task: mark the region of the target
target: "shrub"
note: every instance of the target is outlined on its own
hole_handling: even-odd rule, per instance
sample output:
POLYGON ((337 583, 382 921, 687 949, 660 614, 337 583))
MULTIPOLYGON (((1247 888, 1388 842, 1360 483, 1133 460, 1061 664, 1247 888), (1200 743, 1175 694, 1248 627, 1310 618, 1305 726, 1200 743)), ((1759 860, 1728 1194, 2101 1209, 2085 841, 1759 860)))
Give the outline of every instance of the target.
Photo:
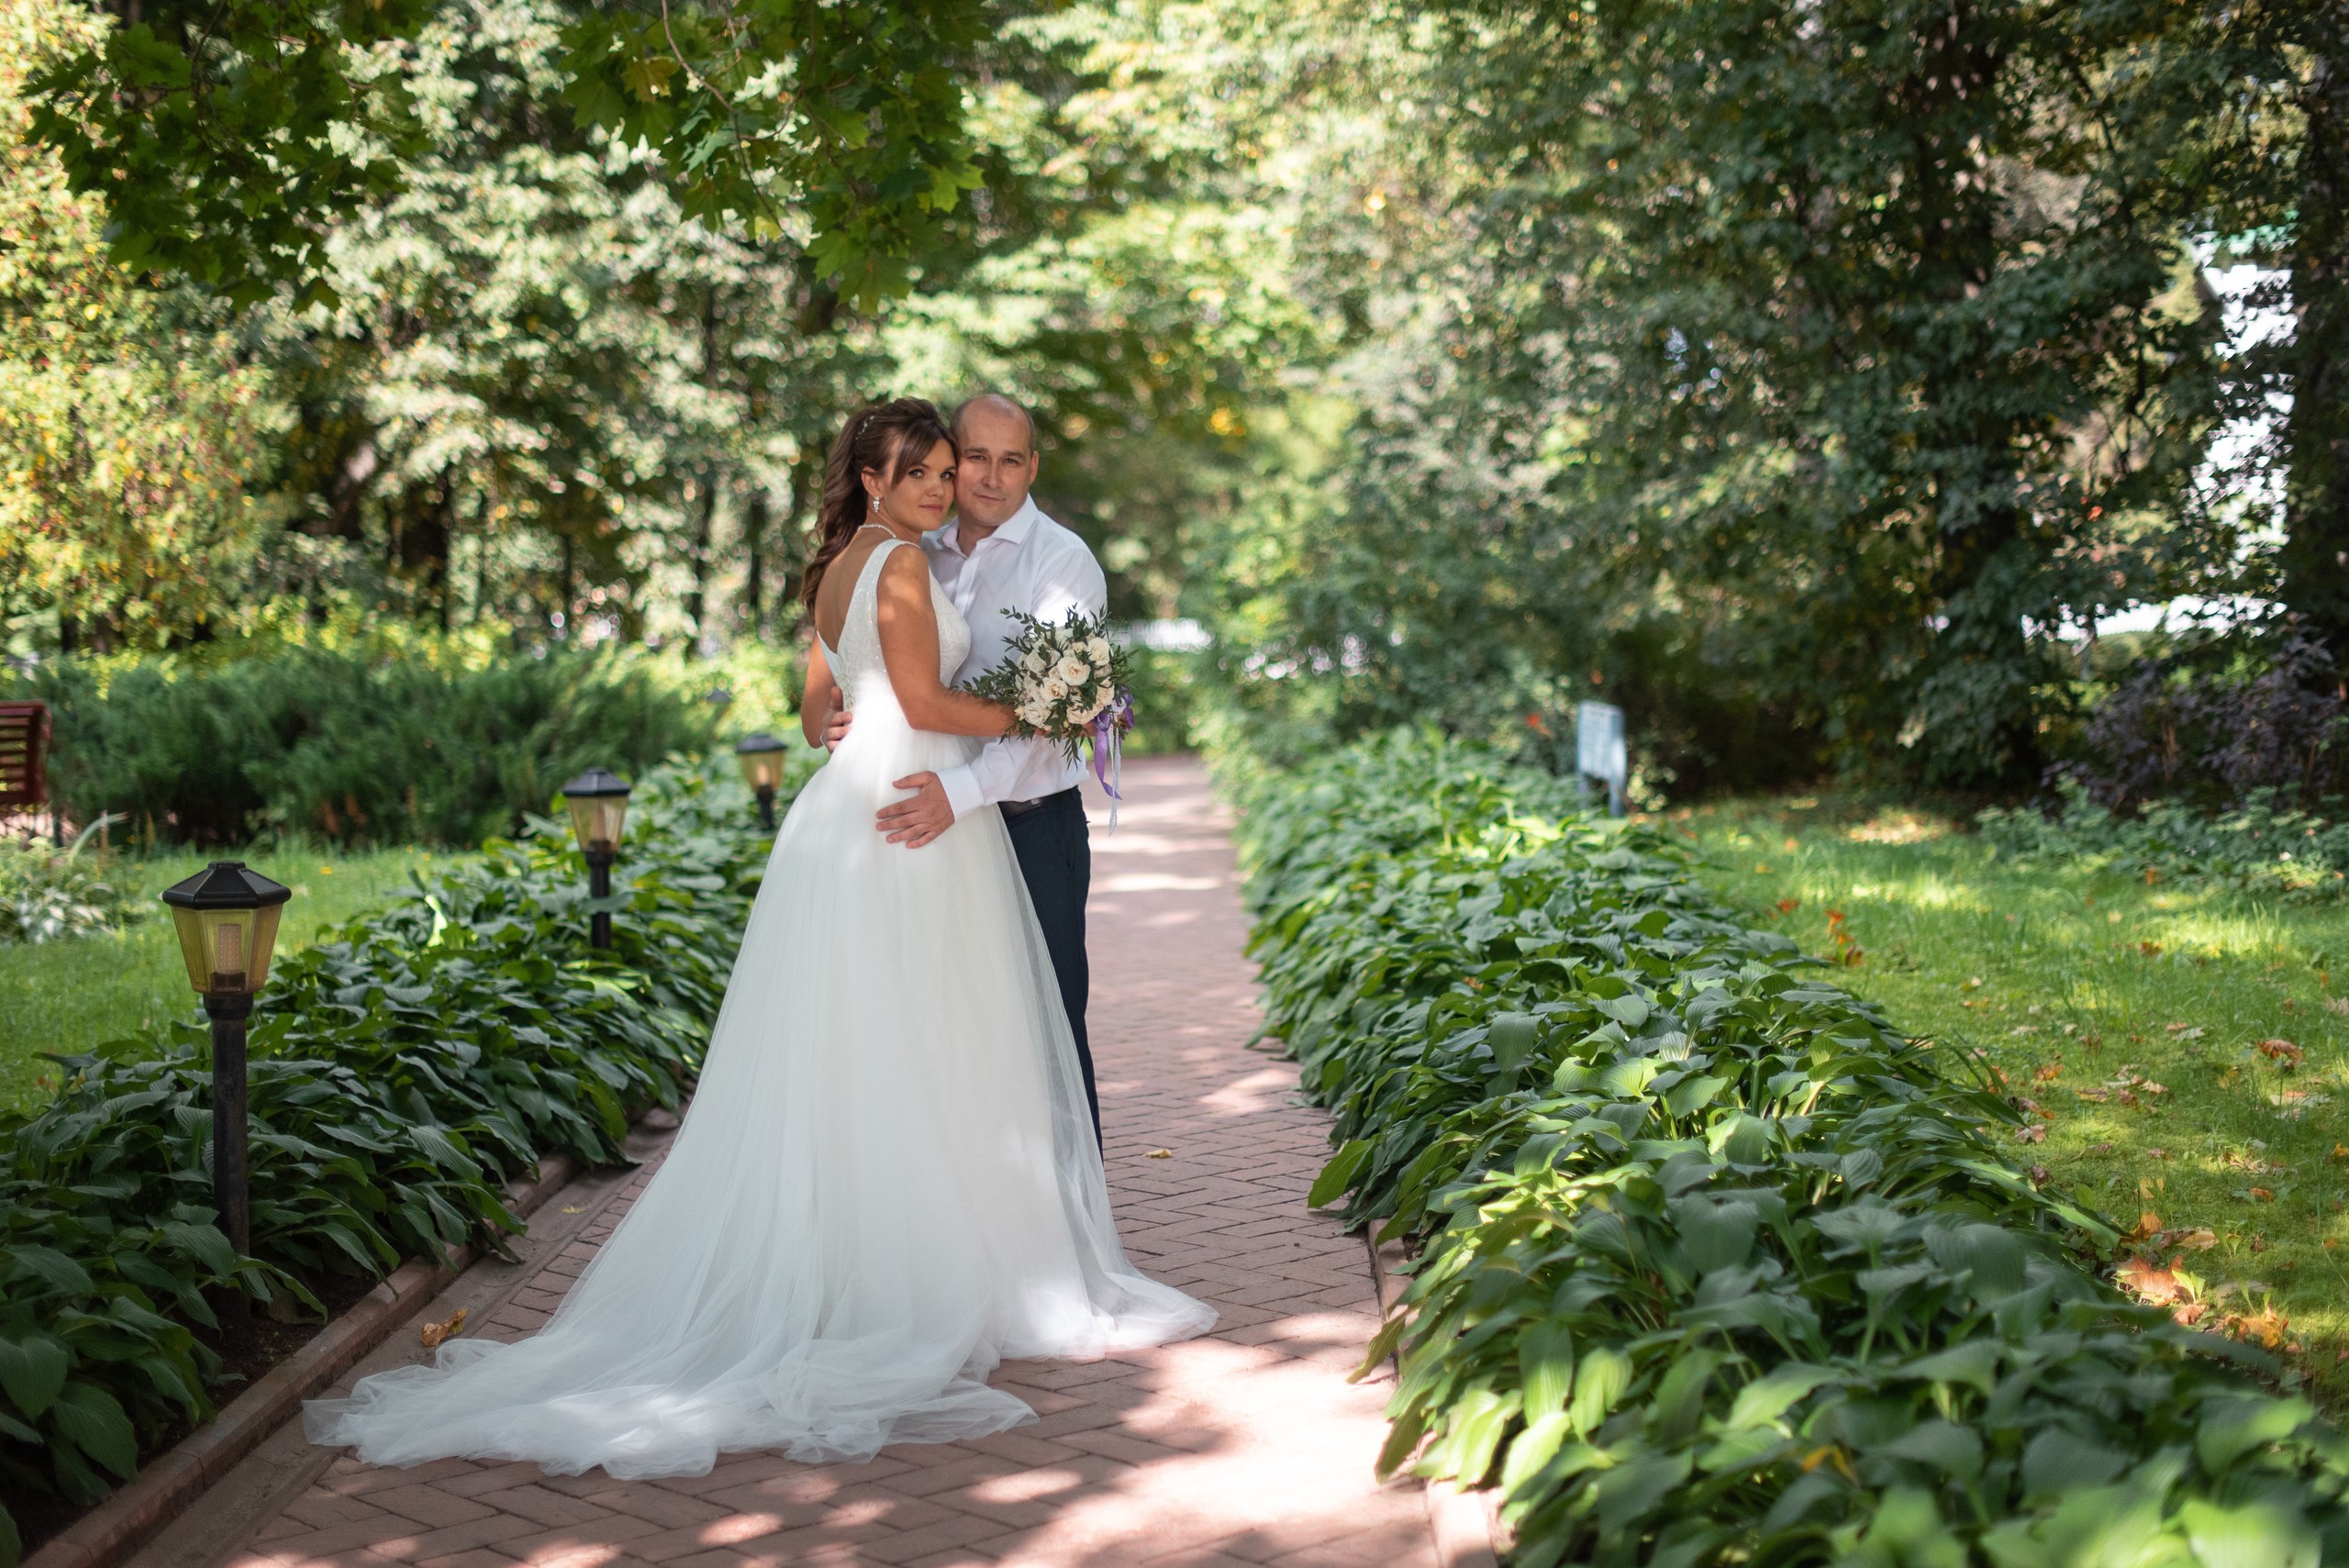
POLYGON ((2333 901, 2349 895, 2349 824, 2338 818, 2339 796, 2323 801, 2327 816, 2290 807, 2277 790, 2257 789, 2239 806, 2212 813, 2178 801, 2150 801, 2133 815, 2124 815, 2092 799, 2082 786, 2067 780, 2059 784, 2057 807, 1990 808, 1976 815, 1983 840, 2024 865, 2058 864, 2166 881, 2276 895, 2296 902, 2333 901))
POLYGON ((273 832, 351 845, 426 842, 469 845, 515 829, 570 777, 594 764, 636 773, 679 751, 704 751, 717 734, 718 709, 695 698, 712 673, 634 652, 561 651, 484 659, 463 646, 390 637, 346 643, 273 645, 240 658, 214 652, 47 662, 21 681, 21 691, 50 702, 55 717, 52 787, 73 816, 121 812, 140 835, 201 844, 243 843, 273 832))
POLYGON ((59 1061, 64 1084, 40 1114, 0 1121, 0 1477, 10 1489, 54 1489, 75 1502, 93 1502, 179 1422, 207 1419, 220 1362, 192 1330, 215 1327, 205 1292, 238 1288, 282 1313, 317 1306, 316 1287, 332 1274, 382 1275, 400 1261, 520 1228, 502 1204, 500 1184, 557 1149, 592 1164, 619 1162, 629 1110, 653 1102, 673 1106, 696 1069, 768 849, 729 756, 701 768, 666 767, 640 781, 616 882, 615 948, 607 955, 587 949, 585 870, 562 825, 534 817, 525 834, 284 962, 257 1008, 249 1038, 252 1258, 233 1258, 210 1210, 208 1033, 190 1022, 59 1061))
POLYGON ((1519 1565, 1828 1562, 1859 1564, 2313 1562, 2349 1551, 2349 1445, 2302 1400, 2262 1392, 2279 1369, 2263 1354, 2122 1298, 2097 1263, 2116 1230, 2001 1157, 2021 1118, 1989 1085, 1827 984, 1783 937, 1745 928, 1702 889, 1660 834, 1566 814, 1556 784, 1460 744, 1408 735, 1369 741, 1252 789, 1245 829, 1271 1028, 1299 1058, 1307 1092, 1337 1111, 1340 1149, 1310 1195, 1419 1249, 1410 1285, 1364 1364, 1399 1350, 1401 1369, 1382 1466, 1501 1487, 1519 1565))
POLYGON ((2349 786, 2349 751, 2343 751, 2344 699, 2332 658, 2321 644, 2288 627, 2268 644, 2232 639, 2196 643, 2137 664, 2094 709, 2081 731, 2084 757, 2055 771, 2092 802, 2124 815, 2162 800, 2180 800, 2210 811, 2240 805, 2258 795, 2307 808, 2349 786))
POLYGON ((35 840, 0 840, 0 943, 39 943, 92 931, 122 928, 144 914, 144 902, 133 902, 106 878, 99 856, 88 849, 87 840, 95 831, 95 824, 69 848, 58 851, 35 840))

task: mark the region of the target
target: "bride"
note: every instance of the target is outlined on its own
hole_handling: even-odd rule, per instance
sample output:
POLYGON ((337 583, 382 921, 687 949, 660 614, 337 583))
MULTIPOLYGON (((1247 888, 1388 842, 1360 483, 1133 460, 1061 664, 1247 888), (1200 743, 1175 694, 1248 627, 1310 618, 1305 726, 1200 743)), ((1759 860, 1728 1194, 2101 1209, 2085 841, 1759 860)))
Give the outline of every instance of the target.
POLYGON ((857 721, 781 826, 686 1118, 665 1161, 541 1332, 514 1344, 462 1339, 441 1346, 436 1362, 370 1375, 347 1398, 306 1404, 308 1438, 404 1466, 451 1456, 535 1461, 550 1472, 636 1478, 707 1473, 720 1451, 780 1448, 800 1461, 864 1460, 886 1443, 975 1438, 1034 1418, 1026 1404, 984 1381, 1000 1358, 1084 1357, 1196 1335, 1213 1323, 1213 1309, 1135 1272, 1119 1248, 1067 1019, 1000 815, 984 808, 919 850, 891 844, 872 827, 896 778, 953 765, 1008 726, 1008 711, 945 684, 966 653, 968 628, 931 579, 918 538, 944 522, 957 452, 943 419, 929 402, 901 398, 859 411, 834 443, 806 597, 827 664, 857 721))

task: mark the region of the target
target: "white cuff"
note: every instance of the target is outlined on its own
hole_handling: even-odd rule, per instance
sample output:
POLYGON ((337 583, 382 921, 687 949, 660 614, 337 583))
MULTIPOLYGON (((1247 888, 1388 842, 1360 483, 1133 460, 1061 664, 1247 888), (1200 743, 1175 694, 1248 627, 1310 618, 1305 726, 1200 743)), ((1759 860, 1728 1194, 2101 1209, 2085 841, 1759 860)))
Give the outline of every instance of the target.
POLYGON ((963 820, 985 803, 981 788, 968 764, 941 772, 938 776, 956 821, 963 820))

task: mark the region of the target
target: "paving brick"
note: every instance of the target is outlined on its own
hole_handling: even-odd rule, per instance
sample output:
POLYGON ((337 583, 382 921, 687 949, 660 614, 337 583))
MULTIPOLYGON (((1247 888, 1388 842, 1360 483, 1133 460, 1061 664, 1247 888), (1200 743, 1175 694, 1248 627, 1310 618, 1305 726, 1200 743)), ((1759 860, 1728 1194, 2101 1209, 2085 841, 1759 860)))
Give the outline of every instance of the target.
MULTIPOLYGON (((1095 976, 1094 1031, 1113 1207, 1130 1258, 1152 1274, 1211 1301, 1222 1318, 1205 1339, 1083 1362, 1008 1362, 992 1380, 1036 1409, 1036 1422, 968 1443, 896 1446, 863 1465, 808 1466, 774 1452, 726 1454, 708 1475, 645 1482, 545 1474, 533 1465, 454 1460, 395 1471, 338 1459, 311 1487, 265 1520, 227 1568, 807 1568, 820 1564, 1047 1568, 1433 1568, 1435 1558, 1419 1491, 1373 1479, 1390 1373, 1346 1382, 1379 1319, 1362 1243, 1303 1200, 1330 1153, 1327 1118, 1299 1102, 1289 1065, 1249 1042, 1259 1025, 1228 835, 1197 764, 1186 759, 1136 759, 1119 834, 1096 833, 1091 942, 1095 976)), ((540 1329, 658 1165, 658 1153, 476 1332, 512 1339, 540 1329)))

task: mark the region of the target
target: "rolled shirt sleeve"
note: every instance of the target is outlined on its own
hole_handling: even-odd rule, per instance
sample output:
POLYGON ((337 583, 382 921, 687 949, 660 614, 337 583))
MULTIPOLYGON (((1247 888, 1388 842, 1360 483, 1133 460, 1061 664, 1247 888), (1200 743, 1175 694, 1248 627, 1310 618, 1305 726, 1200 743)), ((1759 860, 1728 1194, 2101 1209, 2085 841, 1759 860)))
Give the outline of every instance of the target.
MULTIPOLYGON (((1022 547, 1038 551, 1029 571, 1021 573, 1019 598, 1027 602, 1008 605, 1048 623, 1061 622, 1073 609, 1096 617, 1107 612, 1107 579, 1090 552, 1074 534, 1060 530, 1033 537, 1022 547)), ((983 805, 1031 797, 1033 780, 1052 777, 1066 757, 1059 743, 1034 738, 1002 737, 985 742, 970 763, 940 772, 939 777, 957 821, 983 805)))

